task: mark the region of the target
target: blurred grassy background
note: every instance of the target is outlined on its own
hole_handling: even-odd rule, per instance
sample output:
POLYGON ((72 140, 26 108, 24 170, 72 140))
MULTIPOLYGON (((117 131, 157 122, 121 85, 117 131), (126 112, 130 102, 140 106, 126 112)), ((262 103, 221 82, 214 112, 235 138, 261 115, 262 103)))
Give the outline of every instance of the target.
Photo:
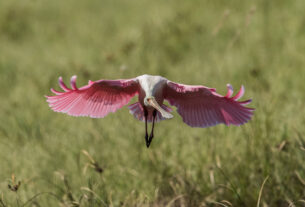
POLYGON ((130 1, 92 0, 88 1, 2 0, 0 4, 0 101, 0 206, 201 206, 256 206, 258 202, 262 206, 304 206, 305 194, 304 135, 305 67, 305 28, 304 1, 269 0, 241 1, 205 0, 179 1, 157 1, 138 0, 130 1), (57 78, 62 75, 66 83, 73 74, 78 75, 78 86, 87 84, 87 80, 131 78, 145 73, 164 76, 171 80, 188 84, 200 84, 217 88, 222 95, 226 92, 225 83, 231 83, 237 90, 243 83, 246 89, 245 98, 254 98, 251 106, 257 108, 252 121, 242 127, 228 127, 221 125, 212 128, 202 129, 191 128, 184 124, 176 112, 174 119, 156 125, 155 138, 150 148, 146 150, 144 138, 144 124, 135 120, 129 113, 126 107, 102 119, 78 118, 52 112, 45 101, 44 95, 48 94, 51 87, 58 89, 57 78), (86 150, 104 171, 100 173, 87 165, 90 160, 81 151, 86 150), (21 184, 16 193, 9 189, 8 184, 12 185, 12 173, 21 184), (268 178, 263 188, 261 183, 268 178))

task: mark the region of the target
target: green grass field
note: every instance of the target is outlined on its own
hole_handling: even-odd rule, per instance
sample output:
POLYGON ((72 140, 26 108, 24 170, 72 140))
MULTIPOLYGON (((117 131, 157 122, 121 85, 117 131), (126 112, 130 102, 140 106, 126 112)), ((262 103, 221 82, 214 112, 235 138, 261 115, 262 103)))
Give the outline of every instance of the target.
POLYGON ((303 0, 288 1, 284 0, 226 1, 222 0, 162 1, 136 0, 132 1, 92 0, 88 1, 2 0, 0 6, 0 207, 17 206, 197 206, 241 206, 245 207, 260 206, 305 206, 305 61, 305 4, 303 0), (183 123, 181 117, 174 111, 174 119, 156 124, 155 138, 150 148, 146 149, 144 137, 144 123, 135 120, 126 107, 102 119, 78 118, 51 111, 43 95, 50 95, 51 86, 59 90, 57 79, 62 76, 66 84, 72 75, 78 75, 77 86, 87 85, 88 80, 129 78, 144 74, 162 75, 175 82, 213 87, 221 94, 226 94, 226 83, 232 83, 236 93, 242 83, 246 89, 244 99, 253 98, 250 107, 256 108, 255 115, 249 123, 240 127, 220 125, 207 129, 192 128, 183 123), (96 161, 103 172, 91 166, 88 154, 96 161), (21 184, 17 190, 18 180, 21 184), (12 174, 16 177, 13 183, 12 174))

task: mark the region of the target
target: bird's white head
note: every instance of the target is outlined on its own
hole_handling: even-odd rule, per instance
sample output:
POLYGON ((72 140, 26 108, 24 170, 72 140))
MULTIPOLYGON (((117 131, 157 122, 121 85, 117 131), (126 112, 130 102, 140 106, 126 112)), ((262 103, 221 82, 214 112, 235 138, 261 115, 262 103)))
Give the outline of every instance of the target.
POLYGON ((173 115, 170 113, 164 110, 157 102, 155 98, 156 97, 150 96, 148 96, 144 98, 144 105, 147 106, 151 106, 161 113, 161 114, 163 117, 168 119, 173 118, 173 115))
POLYGON ((151 102, 151 99, 156 99, 152 96, 146 96, 144 99, 144 105, 146 106, 150 106, 152 105, 148 102, 151 102))

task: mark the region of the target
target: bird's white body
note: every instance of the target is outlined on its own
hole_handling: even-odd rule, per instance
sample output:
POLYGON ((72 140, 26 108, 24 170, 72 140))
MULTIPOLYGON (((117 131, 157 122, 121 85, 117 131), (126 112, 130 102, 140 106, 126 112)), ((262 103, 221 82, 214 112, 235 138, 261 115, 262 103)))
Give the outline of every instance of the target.
POLYGON ((160 93, 166 84, 167 81, 168 80, 160 76, 154 76, 145 74, 145 75, 138 76, 137 78, 141 87, 143 91, 144 93, 145 91, 146 96, 154 96, 160 93))
POLYGON ((149 110, 153 110, 154 108, 147 102, 147 98, 155 98, 155 99, 160 106, 162 104, 164 99, 163 96, 163 90, 166 84, 167 81, 168 80, 160 76, 156 76, 148 75, 144 74, 146 75, 138 76, 137 79, 141 87, 140 93, 138 98, 140 103, 144 106, 145 105, 148 109, 149 110))

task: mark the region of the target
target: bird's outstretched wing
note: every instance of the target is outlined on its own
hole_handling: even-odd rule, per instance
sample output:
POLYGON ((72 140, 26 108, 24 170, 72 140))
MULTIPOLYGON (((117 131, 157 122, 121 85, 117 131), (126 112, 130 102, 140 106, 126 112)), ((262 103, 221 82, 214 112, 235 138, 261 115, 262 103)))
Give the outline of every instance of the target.
POLYGON ((228 91, 226 95, 224 96, 217 94, 215 89, 202 86, 193 86, 181 84, 176 83, 171 81, 167 81, 167 84, 164 90, 165 99, 172 105, 177 107, 177 111, 182 117, 185 123, 192 127, 206 127, 213 126, 217 124, 223 123, 227 125, 233 124, 234 125, 240 125, 248 122, 253 114, 254 108, 244 107, 251 102, 251 100, 241 101, 236 101, 243 96, 244 92, 244 87, 242 86, 238 93, 233 97, 231 97, 233 93, 233 89, 231 85, 227 84, 228 91))
POLYGON ((128 103, 132 97, 138 93, 139 85, 137 79, 109 80, 89 81, 88 85, 78 88, 76 86, 76 76, 71 77, 71 89, 66 86, 60 76, 59 83, 60 87, 65 91, 61 92, 51 89, 55 96, 46 96, 48 104, 54 111, 66 113, 73 116, 89 116, 93 118, 101 118, 106 116, 109 112, 114 112, 128 103))

